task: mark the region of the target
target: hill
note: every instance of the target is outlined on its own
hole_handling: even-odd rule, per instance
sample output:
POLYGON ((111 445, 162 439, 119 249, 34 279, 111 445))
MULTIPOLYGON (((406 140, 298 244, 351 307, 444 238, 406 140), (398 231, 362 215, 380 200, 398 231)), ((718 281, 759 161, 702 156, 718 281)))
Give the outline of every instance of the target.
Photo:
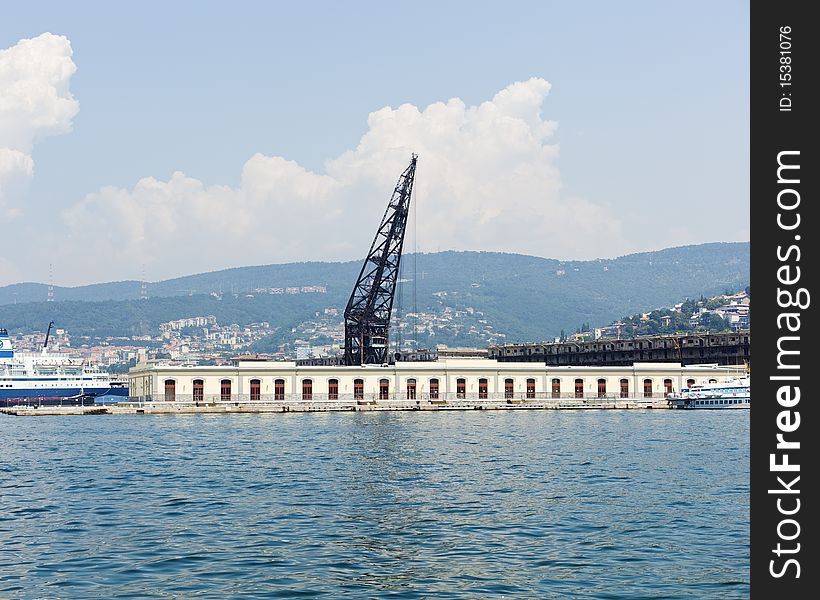
MULTIPOLYGON (((619 317, 705 295, 710 296, 749 285, 749 243, 712 243, 589 261, 562 261, 514 254, 481 252, 445 252, 404 256, 401 277, 409 280, 416 271, 415 295, 412 282, 404 283, 396 302, 405 309, 438 313, 470 309, 483 313, 482 318, 506 336, 506 342, 551 339, 563 329, 584 322, 608 322, 619 317)), ((0 325, 19 332, 43 330, 50 320, 78 335, 102 336, 129 335, 157 330, 159 323, 197 315, 215 315, 219 323, 247 324, 264 320, 285 331, 325 307, 344 308, 360 267, 360 261, 338 263, 314 262, 244 267, 194 275, 148 284, 148 300, 140 300, 140 282, 112 282, 72 288, 54 288, 55 302, 44 302, 48 286, 30 283, 0 287, 0 325), (271 288, 302 288, 322 285, 325 293, 270 293, 271 288)), ((468 343, 475 341, 453 332, 438 343, 468 343)))

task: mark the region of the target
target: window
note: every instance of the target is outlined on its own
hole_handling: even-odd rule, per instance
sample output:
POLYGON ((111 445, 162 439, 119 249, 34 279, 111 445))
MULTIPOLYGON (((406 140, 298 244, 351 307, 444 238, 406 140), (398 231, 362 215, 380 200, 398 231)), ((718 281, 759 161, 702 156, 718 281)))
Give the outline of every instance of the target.
POLYGON ((164 382, 165 401, 172 402, 175 400, 175 380, 169 379, 164 382))
POLYGON ((526 383, 526 398, 530 399, 534 399, 536 395, 536 388, 535 379, 529 378, 526 383))
POLYGON ((664 380, 664 384, 665 394, 669 394, 673 392, 673 383, 671 379, 666 379, 664 380))
POLYGON ((478 384, 478 395, 479 399, 488 399, 488 380, 485 378, 480 378, 478 384))
POLYGON ((717 379, 709 379, 709 383, 711 384, 712 383, 717 383, 717 379))
POLYGON ((312 400, 312 379, 304 379, 302 382, 302 400, 312 400))
POLYGON ((584 388, 583 379, 575 379, 575 398, 584 398, 584 388))
POLYGON ((276 379, 274 383, 274 399, 279 401, 284 400, 285 396, 285 381, 282 379, 276 379))
POLYGON ((416 400, 416 379, 407 379, 407 400, 416 400))
POLYGON ((695 380, 690 378, 691 379, 687 379, 687 387, 690 388, 695 385, 695 380))
POLYGON ((204 381, 200 379, 193 380, 193 399, 195 402, 199 402, 203 401, 204 397, 204 381))
POLYGON ((627 398, 629 395, 629 383, 628 379, 620 379, 620 398, 627 398))
POLYGON ((601 378, 597 380, 597 393, 598 397, 602 397, 606 396, 607 389, 606 380, 607 379, 601 378))
POLYGON ((439 399, 439 380, 434 378, 430 380, 430 399, 435 400, 439 399))
POLYGON ((359 400, 364 399, 364 383, 363 379, 354 379, 354 399, 359 400))
POLYGON ((652 391, 652 380, 650 379, 645 379, 644 382, 644 389, 643 394, 645 398, 651 398, 653 394, 652 391))
POLYGON ((505 379, 504 395, 505 399, 512 399, 514 396, 514 380, 510 378, 505 379))
POLYGON ((456 392, 457 398, 462 399, 466 397, 466 380, 462 378, 458 378, 456 384, 456 392))
POLYGON ((328 400, 338 400, 338 379, 330 379, 328 382, 328 400))
POLYGON ((252 379, 250 382, 250 401, 259 401, 261 398, 261 380, 257 379, 252 379))
POLYGON ((381 379, 379 385, 379 400, 385 400, 389 398, 389 379, 381 379))
POLYGON ((554 378, 552 381, 552 398, 559 398, 561 393, 561 388, 560 379, 554 378))
POLYGON ((225 401, 231 401, 231 380, 227 379, 222 379, 220 387, 220 400, 225 401))

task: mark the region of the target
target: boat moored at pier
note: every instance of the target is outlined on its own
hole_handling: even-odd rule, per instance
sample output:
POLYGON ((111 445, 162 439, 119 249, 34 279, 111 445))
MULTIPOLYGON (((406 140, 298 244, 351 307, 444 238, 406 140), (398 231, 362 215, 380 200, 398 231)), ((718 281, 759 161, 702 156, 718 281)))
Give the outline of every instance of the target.
POLYGON ((94 403, 96 398, 103 397, 113 400, 127 396, 129 388, 119 380, 97 367, 86 364, 81 360, 64 353, 47 353, 45 343, 41 352, 16 352, 6 329, 0 329, 0 405, 37 404, 83 404, 94 403))
POLYGON ((676 408, 697 409, 750 408, 750 377, 739 377, 720 382, 712 381, 708 383, 683 388, 678 392, 667 395, 671 406, 676 408))

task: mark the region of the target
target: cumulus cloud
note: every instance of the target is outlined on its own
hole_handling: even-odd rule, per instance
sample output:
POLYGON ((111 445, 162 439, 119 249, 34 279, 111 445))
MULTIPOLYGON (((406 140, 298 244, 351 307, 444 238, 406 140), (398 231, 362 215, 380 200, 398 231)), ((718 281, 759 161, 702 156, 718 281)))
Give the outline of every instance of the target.
POLYGON ((33 174, 34 165, 31 155, 32 147, 38 138, 70 132, 72 119, 79 111, 79 104, 69 90, 69 82, 76 69, 71 57, 73 52, 67 37, 45 33, 34 38, 21 40, 12 47, 0 50, 0 222, 11 219, 20 212, 18 205, 33 174))
POLYGON ((607 246, 623 244, 620 221, 605 208, 582 199, 562 196, 557 147, 552 141, 558 125, 542 116, 542 108, 551 86, 546 80, 535 78, 509 85, 490 100, 469 107, 458 97, 421 108, 408 104, 383 108, 368 115, 368 129, 356 147, 327 162, 324 174, 312 172, 285 158, 254 155, 244 165, 239 187, 209 186, 178 171, 167 182, 145 177, 131 189, 107 187, 92 193, 63 213, 69 231, 78 238, 92 234, 108 247, 113 272, 97 274, 102 278, 136 271, 143 262, 157 278, 230 266, 301 260, 332 260, 360 258, 365 254, 397 179, 408 163, 412 151, 419 154, 416 184, 417 243, 419 250, 456 249, 514 251, 544 256, 590 257, 607 253, 607 246))

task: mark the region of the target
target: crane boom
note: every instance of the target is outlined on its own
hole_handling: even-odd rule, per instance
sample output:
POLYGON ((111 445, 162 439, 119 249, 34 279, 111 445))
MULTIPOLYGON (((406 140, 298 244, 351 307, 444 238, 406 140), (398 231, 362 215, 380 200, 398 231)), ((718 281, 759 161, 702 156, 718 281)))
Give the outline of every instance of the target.
POLYGON ((418 155, 412 154, 410 164, 399 178, 351 295, 345 311, 345 345, 344 360, 346 365, 383 364, 388 362, 388 334, 406 227, 418 155))
POLYGON ((50 335, 51 330, 54 324, 54 323, 53 319, 49 324, 42 349, 44 353, 46 351, 50 335))

